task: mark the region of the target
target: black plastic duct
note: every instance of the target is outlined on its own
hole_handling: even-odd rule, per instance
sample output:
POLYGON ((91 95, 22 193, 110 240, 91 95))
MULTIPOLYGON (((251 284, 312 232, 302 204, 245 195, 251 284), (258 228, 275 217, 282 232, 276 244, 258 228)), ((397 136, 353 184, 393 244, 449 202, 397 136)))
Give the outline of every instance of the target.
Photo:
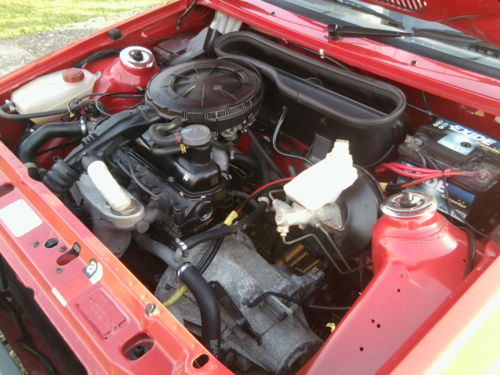
MULTIPOLYGON (((236 32, 220 36, 215 43, 215 52, 219 57, 248 63, 256 67, 264 77, 275 84, 278 91, 285 99, 314 112, 317 116, 307 117, 308 124, 321 121, 325 124, 336 128, 334 132, 336 138, 349 139, 356 162, 363 165, 375 162, 401 137, 400 120, 406 105, 406 98, 400 90, 392 85, 341 69, 288 48, 256 34, 248 32, 236 32)), ((296 115, 291 113, 289 117, 297 119, 296 115)), ((303 111, 298 107, 298 114, 303 111)))

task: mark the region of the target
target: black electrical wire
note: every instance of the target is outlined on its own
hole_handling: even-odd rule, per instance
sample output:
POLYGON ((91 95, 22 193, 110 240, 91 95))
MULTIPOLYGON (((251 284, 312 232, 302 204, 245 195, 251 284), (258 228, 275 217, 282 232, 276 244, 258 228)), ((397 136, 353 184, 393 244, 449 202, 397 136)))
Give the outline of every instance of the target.
POLYGON ((277 140, 279 132, 286 116, 288 110, 286 106, 284 106, 281 114, 275 128, 272 139, 272 144, 275 151, 279 154, 283 156, 298 159, 309 165, 313 164, 311 161, 306 158, 299 155, 292 154, 281 150, 278 147, 277 140))
POLYGON ((102 50, 95 52, 79 61, 73 64, 73 66, 77 68, 81 68, 86 64, 93 61, 112 55, 114 55, 119 54, 120 50, 116 49, 104 49, 106 50, 102 50))
POLYGON ((28 332, 25 327, 20 314, 12 304, 7 299, 4 294, 0 294, 0 304, 5 307, 8 311, 16 324, 19 335, 17 341, 24 349, 28 351, 36 357, 42 364, 46 370, 48 375, 57 375, 58 373, 55 367, 47 356, 37 348, 28 332))
POLYGON ((211 243, 200 260, 196 266, 196 267, 202 275, 208 267, 210 265, 217 254, 224 240, 223 238, 219 238, 211 242, 211 243))
POLYGON ((462 227, 459 229, 461 229, 467 234, 469 250, 468 252, 467 263, 465 274, 466 277, 473 269, 474 265, 474 260, 476 252, 476 239, 473 231, 471 230, 467 227, 462 227))
POLYGON ((282 293, 272 291, 268 291, 261 294, 251 301, 247 303, 247 306, 251 308, 256 306, 262 302, 265 298, 269 296, 273 296, 290 302, 294 303, 298 305, 302 305, 302 302, 297 299, 282 293))
POLYGON ((179 241, 179 247, 182 252, 189 250, 201 243, 208 241, 225 237, 240 230, 245 228, 262 214, 267 206, 267 204, 263 202, 258 202, 255 209, 251 213, 244 217, 236 223, 230 226, 226 226, 226 225, 218 227, 196 234, 181 241, 179 241))
POLYGON ((391 153, 395 148, 396 147, 395 144, 392 144, 389 148, 378 160, 367 165, 364 165, 361 167, 366 168, 370 168, 375 166, 383 162, 391 153))
POLYGON ((65 142, 64 142, 56 146, 44 149, 35 153, 35 156, 37 156, 53 151, 65 148, 70 146, 75 145, 81 142, 81 140, 79 139, 74 139, 76 140, 72 140, 65 142))
POLYGON ((140 189, 141 189, 145 192, 152 197, 156 197, 159 195, 157 194, 156 194, 146 186, 139 180, 135 174, 134 170, 129 157, 127 160, 128 168, 121 163, 120 161, 116 161, 116 163, 124 173, 130 177, 140 189))
POLYGON ((105 116, 110 116, 111 114, 107 112, 104 106, 100 101, 102 98, 107 97, 131 98, 136 98, 141 99, 145 96, 141 94, 126 94, 110 93, 108 94, 103 94, 96 97, 93 101, 96 108, 99 112, 101 114, 105 116))
POLYGON ((269 296, 273 296, 296 304, 300 306, 309 307, 307 308, 313 309, 335 311, 345 311, 351 308, 347 306, 323 306, 311 304, 309 305, 305 305, 304 302, 292 297, 282 293, 269 291, 263 293, 251 301, 247 303, 247 306, 251 308, 256 306, 262 302, 265 298, 269 296))
POLYGON ((183 12, 178 18, 176 21, 176 30, 179 30, 181 25, 182 21, 187 15, 194 7, 197 3, 198 0, 193 0, 192 2, 183 12))
MULTIPOLYGON (((264 148, 257 137, 255 136, 251 130, 248 133, 248 134, 252 141, 252 145, 256 145, 253 151, 256 156, 260 155, 279 177, 280 178, 284 178, 285 176, 283 172, 282 172, 271 158, 266 152, 264 148)), ((270 182, 270 178, 269 180, 264 182, 265 183, 270 182)))
POLYGON ((310 304, 312 305, 307 305, 308 308, 313 309, 319 310, 334 311, 346 311, 350 309, 352 307, 346 306, 326 306, 318 305, 310 304))
POLYGON ((9 113, 5 111, 9 111, 10 107, 8 104, 4 104, 4 105, 0 107, 0 117, 10 120, 28 120, 34 118, 38 118, 47 117, 66 114, 66 113, 76 111, 85 107, 89 105, 87 101, 74 106, 62 109, 43 112, 38 112, 25 114, 9 113))

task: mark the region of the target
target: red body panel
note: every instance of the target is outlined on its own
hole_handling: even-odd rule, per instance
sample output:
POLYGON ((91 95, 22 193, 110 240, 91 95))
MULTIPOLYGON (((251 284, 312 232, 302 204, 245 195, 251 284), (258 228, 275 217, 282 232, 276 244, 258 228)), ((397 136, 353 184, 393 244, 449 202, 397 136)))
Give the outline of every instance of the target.
MULTIPOLYGON (((122 64, 119 57, 113 57, 105 59, 99 60, 86 64, 86 69, 96 74, 101 74, 94 87, 94 92, 99 93, 122 92, 137 92, 137 88, 145 89, 153 76, 160 71, 159 67, 155 64, 150 68, 140 69, 132 69, 122 64)), ((127 98, 107 98, 105 97, 100 100, 105 106, 109 113, 113 114, 127 109, 134 105, 139 103, 141 99, 127 98)))
POLYGON ((326 369, 341 374, 375 373, 379 369, 453 291, 464 278, 468 247, 467 235, 435 211, 422 217, 408 218, 397 218, 384 215, 373 228, 372 243, 373 248, 372 253, 374 276, 356 303, 324 345, 321 351, 311 362, 306 374, 327 374, 326 369))
MULTIPOLYGON (((42 220, 42 224, 27 234, 16 239, 0 221, 0 251, 23 284, 34 290, 37 302, 90 373, 95 374, 209 373, 224 374, 230 372, 211 356, 207 365, 197 370, 192 365, 193 359, 208 352, 95 237, 61 202, 40 183, 30 180, 21 163, 5 146, 0 145, 0 184, 13 184, 14 190, 0 197, 0 209, 19 199, 25 200, 42 220), (123 356, 124 344, 143 333, 155 341, 152 350, 135 362, 123 356), (57 264, 60 246, 71 247, 77 241, 82 249, 80 255, 66 265, 57 264), (92 259, 97 260, 104 268, 102 279, 94 284, 82 272, 92 259), (58 238, 59 246, 47 250, 43 245, 48 238, 58 238), (145 312, 147 304, 157 305, 157 312, 148 316, 145 312), (98 301, 102 309, 90 309, 84 306, 91 301, 98 301), (41 245, 33 247, 34 241, 39 241, 41 245)), ((498 284, 482 282, 491 278, 491 270, 499 268, 498 247, 490 243, 487 255, 462 283, 464 268, 462 261, 466 249, 464 233, 442 222, 439 214, 434 219, 424 259, 415 241, 391 223, 381 222, 375 230, 376 239, 388 234, 392 242, 376 241, 375 257, 376 277, 332 336, 303 372, 313 374, 330 373, 334 363, 347 360, 358 361, 360 355, 370 355, 371 344, 382 345, 385 337, 379 338, 380 331, 398 340, 398 346, 380 347, 384 361, 393 355, 389 363, 402 373, 414 361, 424 364, 425 354, 418 346, 411 350, 421 340, 428 340, 439 328, 436 322, 444 322, 446 312, 471 297, 467 290, 481 284, 483 296, 493 296, 498 284), (397 297, 415 305, 415 297, 425 287, 434 289, 433 298, 418 305, 403 321, 395 322, 395 306, 403 306, 397 297), (362 343, 348 337, 344 341, 342 333, 352 326, 357 336, 369 332, 362 343), (398 352, 394 352, 403 342, 402 337, 413 337, 398 352), (405 292, 397 293, 397 285, 402 283, 405 292), (433 312, 447 296, 447 304, 433 312), (459 262, 460 266, 453 269, 449 265, 459 262), (445 245, 435 249, 429 245, 445 245), (436 265, 427 268, 428 261, 436 265)), ((500 80, 477 74, 366 39, 350 38, 334 42, 327 39, 326 26, 260 1, 201 0, 200 4, 225 12, 260 30, 324 53, 371 74, 397 82, 410 90, 425 90, 442 113, 449 113, 451 119, 464 115, 473 122, 474 128, 500 139, 500 126, 493 127, 495 116, 500 116, 500 80)), ((117 42, 110 40, 104 31, 52 54, 0 79, 0 99, 7 99, 13 90, 36 76, 69 66, 73 62, 101 49, 117 48, 170 34, 195 30, 209 21, 210 12, 196 10, 184 20, 180 31, 175 31, 175 21, 187 2, 179 1, 149 12, 119 26, 125 38, 117 42)), ((3 135, 19 132, 12 123, 0 130, 3 135)), ((458 320, 445 323, 450 333, 463 323, 458 320)))
POLYGON ((410 0, 366 0, 369 2, 419 18, 431 21, 442 23, 485 41, 498 45, 500 44, 500 5, 498 1, 492 0, 458 1, 449 0, 429 1, 418 0, 414 1, 410 0))

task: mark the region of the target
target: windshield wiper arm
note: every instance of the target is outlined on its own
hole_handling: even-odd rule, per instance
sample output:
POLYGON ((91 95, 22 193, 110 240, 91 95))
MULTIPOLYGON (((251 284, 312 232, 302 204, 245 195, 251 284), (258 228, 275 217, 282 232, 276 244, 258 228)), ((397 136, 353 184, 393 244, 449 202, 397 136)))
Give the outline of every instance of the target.
POLYGON ((348 26, 332 23, 327 26, 328 33, 330 38, 334 40, 338 40, 344 37, 393 37, 414 36, 414 34, 409 32, 386 30, 374 28, 368 28, 357 26, 348 26))
POLYGON ((337 41, 343 37, 369 37, 382 38, 405 37, 422 37, 432 39, 442 40, 450 42, 469 43, 478 41, 478 39, 468 35, 458 32, 436 29, 425 29, 413 28, 411 32, 397 31, 372 28, 368 28, 360 26, 346 26, 333 23, 328 25, 327 28, 330 38, 337 41))
POLYGON ((386 22, 390 26, 401 28, 405 28, 403 24, 397 20, 391 17, 366 6, 347 0, 330 0, 333 2, 342 6, 370 15, 374 16, 386 22))

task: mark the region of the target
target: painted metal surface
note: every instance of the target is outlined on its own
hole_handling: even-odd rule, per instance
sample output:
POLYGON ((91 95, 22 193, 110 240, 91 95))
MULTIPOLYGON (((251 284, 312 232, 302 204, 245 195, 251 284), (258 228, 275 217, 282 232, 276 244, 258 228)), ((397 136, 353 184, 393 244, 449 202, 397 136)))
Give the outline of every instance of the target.
MULTIPOLYGON (((0 197, 0 210, 18 200, 24 200, 42 222, 17 238, 4 222, 0 222, 0 250, 23 284, 35 290, 35 299, 91 374, 212 373, 231 373, 213 357, 202 369, 195 369, 191 363, 199 354, 209 354, 198 342, 141 284, 80 222, 59 200, 40 183, 30 180, 20 162, 4 145, 0 144, 0 186, 12 185, 14 189, 0 197), (135 361, 128 360, 123 353, 123 346, 135 337, 141 339, 144 333, 156 343, 146 355, 135 361), (58 264, 61 246, 72 247, 76 241, 81 247, 80 255, 65 265, 58 264), (102 277, 96 282, 83 271, 93 266, 92 259, 102 266, 102 277), (58 247, 45 248, 44 243, 51 238, 59 239, 58 247), (144 313, 149 303, 157 304, 157 311, 151 315, 144 313), (98 307, 88 308, 91 303, 98 307)), ((400 277, 403 266, 392 257, 392 245, 379 240, 380 247, 375 252, 378 275, 353 309, 303 372, 310 374, 331 373, 332 366, 340 361, 357 360, 360 354, 370 355, 370 341, 359 342, 346 336, 345 342, 357 353, 350 358, 348 353, 340 358, 330 348, 354 321, 362 320, 363 331, 373 333, 372 340, 381 345, 391 337, 379 335, 396 320, 393 307, 378 300, 390 299, 396 306, 404 306, 396 298, 402 297, 409 303, 413 302, 409 297, 420 291, 419 285, 432 285, 438 295, 419 322, 431 317, 421 326, 415 320, 396 321, 410 338, 395 355, 395 348, 386 349, 385 359, 392 357, 385 365, 403 373, 412 365, 420 364, 421 373, 436 361, 436 353, 425 351, 425 342, 444 336, 439 344, 442 351, 458 335, 467 318, 456 313, 467 302, 473 303, 477 314, 499 290, 491 270, 499 268, 498 248, 490 244, 483 260, 456 290, 450 294, 451 286, 456 286, 463 271, 464 235, 457 229, 446 226, 446 236, 432 239, 446 250, 459 249, 441 258, 432 252, 439 260, 437 268, 425 268, 422 260, 412 257, 406 260, 415 266, 410 278, 400 277), (394 291, 394 285, 404 282, 409 294, 394 291), (442 265, 441 261, 448 265, 458 261, 461 266, 454 271, 442 265), (433 311, 447 295, 450 306, 442 306, 432 315, 433 311), (481 299, 471 293, 479 289, 481 299), (381 287, 386 283, 392 286, 388 290, 381 287), (368 305, 374 307, 370 312, 363 308, 368 305)), ((500 98, 499 81, 369 40, 354 38, 333 42, 327 39, 326 26, 259 1, 200 0, 200 4, 221 10, 259 29, 324 53, 363 70, 455 102, 440 99, 450 111, 465 107, 472 112, 485 111, 490 125, 494 116, 500 116, 500 98)), ((36 76, 65 67, 99 49, 118 48, 175 33, 175 21, 188 2, 179 1, 118 25, 124 36, 119 42, 113 42, 102 32, 54 53, 0 79, 0 99, 7 99, 12 90, 36 76)), ((197 10, 183 22, 183 31, 195 30, 209 20, 210 12, 197 10)), ((1 129, 2 135, 19 133, 18 123, 8 123, 1 129)), ((409 251, 415 253, 419 247, 400 232, 392 241, 410 242, 409 251)), ((377 236, 381 236, 392 224, 379 224, 377 236)), ((438 218, 435 226, 444 225, 438 218)), ((498 127, 488 133, 498 132, 498 127)))
POLYGON ((431 21, 439 22, 467 33, 485 41, 498 45, 500 44, 500 3, 495 0, 476 0, 474 1, 466 0, 366 0, 365 1, 415 17, 431 21))
MULTIPOLYGON (((160 71, 159 67, 155 64, 149 68, 139 69, 133 69, 122 64, 119 56, 98 60, 87 64, 86 67, 89 71, 100 75, 95 84, 93 92, 102 93, 124 92, 129 93, 137 92, 137 88, 145 89, 153 76, 160 71)), ((126 98, 117 98, 103 97, 100 101, 111 114, 117 113, 127 109, 139 103, 142 99, 126 98)))
POLYGON ((366 71, 429 93, 438 95, 457 103, 490 113, 496 116, 500 116, 500 80, 478 74, 460 68, 377 42, 362 38, 347 38, 337 41, 328 40, 328 34, 326 25, 261 1, 239 0, 230 1, 224 0, 200 0, 201 4, 220 10, 262 31, 301 45, 335 58, 345 63, 366 71))
POLYGON ((223 374, 231 373, 212 356, 202 369, 193 368, 193 361, 200 355, 209 355, 205 348, 185 329, 93 234, 49 191, 40 183, 30 180, 20 161, 0 143, 0 185, 4 193, 0 198, 0 246, 3 256, 25 286, 34 290, 36 301, 90 373, 95 374, 141 374, 164 373, 192 374, 214 373, 223 374), (129 360, 123 352, 125 343, 144 334, 155 343, 144 356, 136 360, 129 360), (76 242, 80 248, 80 254, 73 259, 68 255, 76 242), (55 247, 46 247, 48 239, 58 239, 55 247), (156 306, 153 313, 146 312, 149 303, 156 306))
POLYGON ((308 369, 308 374, 324 374, 327 368, 334 373, 345 374, 374 374, 419 327, 464 279, 468 249, 468 240, 466 234, 433 209, 419 217, 394 217, 384 214, 374 226, 372 234, 372 253, 374 277, 335 331, 326 342, 308 369))

